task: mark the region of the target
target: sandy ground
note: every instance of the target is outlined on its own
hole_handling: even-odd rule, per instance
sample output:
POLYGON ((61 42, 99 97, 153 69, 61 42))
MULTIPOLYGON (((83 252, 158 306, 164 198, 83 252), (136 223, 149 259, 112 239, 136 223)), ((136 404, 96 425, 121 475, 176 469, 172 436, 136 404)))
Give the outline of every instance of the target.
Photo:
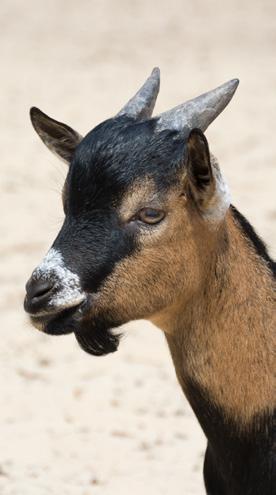
POLYGON ((29 123, 28 108, 35 104, 51 115, 70 124, 83 133, 118 110, 143 81, 154 65, 161 65, 162 84, 156 111, 161 111, 213 87, 233 77, 239 77, 242 84, 227 111, 212 125, 207 134, 213 151, 218 157, 231 188, 233 201, 252 222, 276 254, 276 212, 275 195, 276 173, 276 5, 274 1, 164 1, 128 0, 80 1, 1 1, 0 16, 1 89, 0 94, 1 193, 0 198, 1 217, 0 278, 1 282, 0 411, 0 495, 121 495, 142 493, 146 495, 175 494, 198 495, 203 493, 202 466, 205 439, 177 383, 163 334, 145 322, 130 324, 118 353, 102 359, 90 357, 79 349, 73 337, 50 338, 29 327, 22 309, 25 282, 52 242, 63 218, 59 194, 65 173, 65 167, 47 151, 35 135, 29 123))

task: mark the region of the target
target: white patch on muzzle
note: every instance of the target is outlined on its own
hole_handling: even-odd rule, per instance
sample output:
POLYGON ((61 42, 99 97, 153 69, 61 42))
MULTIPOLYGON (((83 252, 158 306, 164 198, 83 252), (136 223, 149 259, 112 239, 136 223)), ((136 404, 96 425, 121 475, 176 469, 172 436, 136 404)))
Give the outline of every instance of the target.
POLYGON ((46 280, 53 277, 56 281, 56 285, 59 289, 53 295, 49 302, 49 306, 56 308, 68 308, 76 305, 82 302, 85 298, 85 293, 82 291, 78 275, 70 270, 65 266, 63 258, 60 252, 53 248, 52 247, 33 273, 33 277, 39 279, 46 280))

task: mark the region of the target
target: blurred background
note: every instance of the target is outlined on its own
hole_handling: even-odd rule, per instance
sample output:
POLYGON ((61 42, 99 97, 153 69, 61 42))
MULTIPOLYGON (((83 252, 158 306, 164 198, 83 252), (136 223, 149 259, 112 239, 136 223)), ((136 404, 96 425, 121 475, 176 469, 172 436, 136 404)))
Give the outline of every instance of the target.
POLYGON ((54 239, 63 218, 60 195, 66 169, 41 143, 31 127, 28 115, 29 106, 36 105, 53 117, 69 124, 81 133, 85 133, 98 123, 116 113, 136 91, 156 64, 161 67, 161 89, 155 112, 160 112, 210 89, 234 77, 240 78, 240 86, 230 105, 208 130, 207 134, 212 152, 217 156, 231 189, 233 202, 250 220, 276 255, 275 157, 276 153, 276 1, 238 0, 223 2, 216 0, 151 0, 65 0, 27 0, 2 0, 0 10, 1 117, 0 206, 1 215, 0 276, 1 285, 0 408, 0 495, 112 495, 136 494, 153 495, 171 494, 199 495, 203 493, 202 468, 205 439, 177 383, 172 363, 162 333, 145 322, 136 322, 129 325, 118 353, 104 358, 94 358, 81 351, 72 336, 53 338, 41 334, 29 326, 22 308, 25 282, 54 239))

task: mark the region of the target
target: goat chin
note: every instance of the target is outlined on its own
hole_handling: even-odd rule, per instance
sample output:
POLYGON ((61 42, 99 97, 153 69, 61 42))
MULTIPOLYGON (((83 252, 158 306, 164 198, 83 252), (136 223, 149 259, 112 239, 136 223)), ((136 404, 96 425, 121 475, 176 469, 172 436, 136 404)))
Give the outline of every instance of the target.
POLYGON ((124 322, 116 322, 109 318, 107 314, 103 316, 93 316, 91 309, 92 303, 91 298, 87 298, 87 300, 75 306, 59 310, 55 312, 41 314, 37 316, 31 314, 30 318, 32 325, 39 330, 50 335, 60 335, 74 333, 77 341, 82 349, 86 352, 95 356, 102 356, 116 351, 119 345, 121 334, 116 333, 112 330, 121 325, 124 322))

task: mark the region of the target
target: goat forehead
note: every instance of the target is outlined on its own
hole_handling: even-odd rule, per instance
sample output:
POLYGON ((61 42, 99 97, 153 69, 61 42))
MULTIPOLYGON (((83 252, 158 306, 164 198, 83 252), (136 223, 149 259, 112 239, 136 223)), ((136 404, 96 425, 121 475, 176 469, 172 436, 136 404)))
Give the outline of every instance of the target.
POLYGON ((144 177, 151 177, 155 182, 158 189, 174 181, 176 165, 180 163, 183 152, 184 144, 182 140, 178 139, 176 133, 167 132, 155 133, 153 124, 148 122, 137 124, 127 121, 122 123, 115 120, 102 124, 88 134, 78 147, 71 165, 68 180, 68 186, 74 199, 92 198, 101 197, 101 201, 112 202, 121 197, 126 190, 131 189, 132 184, 138 180, 142 181, 144 177))
POLYGON ((179 175, 164 170, 160 173, 152 173, 146 169, 140 174, 132 174, 126 177, 112 172, 107 173, 103 170, 101 173, 91 174, 87 177, 79 180, 72 180, 69 185, 68 202, 68 211, 72 213, 83 213, 86 218, 89 213, 93 211, 93 217, 96 222, 98 216, 103 220, 103 213, 108 220, 111 211, 118 207, 129 198, 133 206, 137 205, 142 207, 157 198, 165 202, 168 190, 175 188, 179 181, 179 175))

